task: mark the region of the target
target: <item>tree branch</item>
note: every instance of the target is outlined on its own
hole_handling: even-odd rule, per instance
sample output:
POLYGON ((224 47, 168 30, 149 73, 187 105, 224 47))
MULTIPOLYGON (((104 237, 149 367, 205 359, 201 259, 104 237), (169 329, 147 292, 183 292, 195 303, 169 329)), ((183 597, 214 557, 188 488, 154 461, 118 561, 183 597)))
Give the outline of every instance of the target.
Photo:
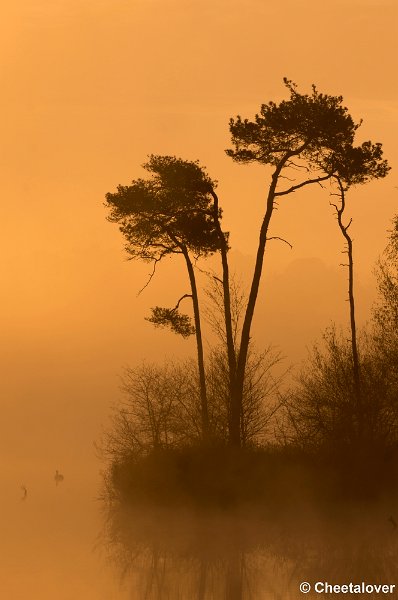
POLYGON ((289 181, 294 181, 294 178, 290 178, 286 176, 281 175, 280 174, 279 179, 285 179, 289 181))
POLYGON ((285 243, 292 249, 294 247, 288 241, 281 237, 277 236, 273 236, 271 237, 267 237, 267 241, 272 240, 279 240, 285 243))
POLYGON ((151 272, 147 281, 143 287, 138 291, 137 296, 137 297, 148 287, 151 282, 151 281, 155 274, 157 265, 161 260, 166 253, 168 252, 164 251, 159 257, 155 258, 153 258, 153 267, 152 274, 151 272))
POLYGON ((333 175, 327 175, 325 176, 307 180, 299 184, 292 186, 286 190, 278 192, 275 192, 275 196, 279 196, 286 195, 295 191, 307 185, 314 183, 319 183, 326 180, 330 179, 333 175))
POLYGON ((293 161, 288 161, 288 163, 286 163, 286 167, 288 168, 297 169, 303 169, 309 172, 310 170, 306 165, 302 165, 298 164, 293 161))
POLYGON ((192 294, 184 294, 178 301, 176 305, 172 310, 175 311, 177 311, 182 300, 186 298, 192 298, 192 294))

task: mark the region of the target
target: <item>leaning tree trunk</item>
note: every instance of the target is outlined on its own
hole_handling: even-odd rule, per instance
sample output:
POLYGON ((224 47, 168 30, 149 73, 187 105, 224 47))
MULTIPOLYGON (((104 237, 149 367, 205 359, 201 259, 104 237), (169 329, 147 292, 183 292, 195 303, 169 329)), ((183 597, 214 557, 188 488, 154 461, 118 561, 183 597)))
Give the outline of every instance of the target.
POLYGON ((274 203, 278 179, 283 166, 290 156, 286 155, 280 162, 272 175, 272 179, 267 198, 266 211, 260 231, 258 248, 257 252, 254 272, 243 324, 240 343, 236 373, 236 380, 231 401, 231 406, 233 409, 232 416, 231 444, 235 446, 241 446, 241 418, 243 403, 243 397, 244 381, 250 341, 250 335, 253 317, 259 289, 263 266, 264 255, 267 239, 267 235, 274 208, 274 203))
POLYGON ((200 316, 198 294, 195 275, 193 267, 187 248, 185 246, 181 248, 186 262, 191 288, 194 316, 195 331, 197 347, 198 371, 199 375, 200 395, 201 411, 202 433, 203 439, 208 439, 209 435, 209 421, 208 408, 205 373, 203 343, 202 337, 200 316))
POLYGON ((330 178, 330 173, 324 176, 306 180, 298 184, 292 186, 286 190, 277 192, 277 184, 283 169, 291 158, 295 156, 299 156, 308 144, 309 140, 296 150, 288 151, 279 161, 274 170, 268 193, 266 205, 266 211, 260 231, 259 240, 253 277, 242 330, 238 358, 236 373, 236 383, 234 391, 234 396, 232 404, 235 408, 234 416, 232 444, 240 446, 242 441, 241 428, 241 414, 242 416, 244 382, 250 341, 250 335, 252 324, 262 273, 264 256, 267 240, 267 235, 275 204, 275 198, 281 196, 289 194, 307 185, 320 182, 330 178))

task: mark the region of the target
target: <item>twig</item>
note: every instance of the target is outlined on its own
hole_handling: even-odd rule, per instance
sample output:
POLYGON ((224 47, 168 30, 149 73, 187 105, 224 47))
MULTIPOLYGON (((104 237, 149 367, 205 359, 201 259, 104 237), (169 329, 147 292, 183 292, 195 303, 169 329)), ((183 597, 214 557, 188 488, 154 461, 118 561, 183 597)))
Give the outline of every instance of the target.
POLYGON ((292 249, 294 247, 288 241, 281 237, 277 236, 273 236, 268 238, 267 237, 267 241, 272 240, 279 240, 285 243, 292 249))
POLYGON ((294 181, 294 178, 291 178, 283 175, 279 175, 279 179, 285 179, 289 181, 294 181))
POLYGON ((160 261, 163 256, 162 254, 162 256, 158 258, 154 258, 153 261, 154 261, 152 273, 149 274, 149 277, 147 281, 143 287, 138 291, 137 296, 138 297, 149 285, 151 281, 155 274, 156 270, 157 263, 160 262, 160 261))
POLYGON ((180 304, 183 299, 188 298, 192 298, 192 294, 184 294, 178 301, 176 305, 172 310, 173 312, 178 310, 180 304))

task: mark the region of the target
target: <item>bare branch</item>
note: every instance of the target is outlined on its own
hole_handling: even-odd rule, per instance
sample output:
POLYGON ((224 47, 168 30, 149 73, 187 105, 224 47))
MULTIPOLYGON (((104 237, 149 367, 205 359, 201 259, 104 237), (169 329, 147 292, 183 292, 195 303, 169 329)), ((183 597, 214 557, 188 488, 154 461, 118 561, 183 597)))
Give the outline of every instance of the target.
POLYGON ((267 241, 272 240, 279 240, 285 243, 292 249, 294 247, 288 241, 281 237, 277 236, 273 236, 271 237, 267 237, 267 241))
POLYGON ((192 298, 192 294, 184 294, 178 301, 176 305, 172 310, 174 311, 178 310, 180 304, 183 299, 188 298, 192 298))
POLYGON ((151 282, 151 281, 155 274, 157 265, 161 260, 163 257, 163 253, 160 257, 156 258, 153 259, 153 267, 152 274, 151 272, 147 281, 143 287, 138 291, 137 296, 137 297, 148 287, 151 282))
POLYGON ((213 279, 221 284, 223 283, 222 279, 215 275, 212 275, 213 279))
POLYGON ((279 196, 286 195, 290 193, 295 192, 296 190, 313 183, 320 183, 321 181, 325 181, 331 178, 333 176, 328 174, 328 175, 321 177, 316 178, 307 180, 301 183, 294 186, 292 186, 286 190, 279 192, 275 192, 275 196, 279 196))
POLYGON ((289 161, 286 163, 286 167, 294 169, 303 169, 308 172, 311 170, 305 165, 300 165, 296 163, 293 161, 289 161))
MULTIPOLYGON (((329 202, 330 206, 334 207, 336 211, 336 213, 338 213, 338 209, 339 210, 337 205, 331 202, 329 202)), ((336 194, 331 194, 334 195, 338 195, 336 194)))
POLYGON ((210 270, 204 269, 198 266, 196 262, 193 267, 201 273, 209 277, 217 278, 215 275, 213 270, 210 270))
POLYGON ((279 179, 285 179, 289 181, 294 181, 294 178, 290 178, 286 176, 282 175, 279 175, 279 179))

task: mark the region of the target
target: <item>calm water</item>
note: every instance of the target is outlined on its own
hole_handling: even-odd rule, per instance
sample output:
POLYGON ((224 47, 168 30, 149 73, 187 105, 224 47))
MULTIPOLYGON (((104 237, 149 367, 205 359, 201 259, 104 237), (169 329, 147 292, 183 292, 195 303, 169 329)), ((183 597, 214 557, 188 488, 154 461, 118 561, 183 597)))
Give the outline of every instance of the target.
MULTIPOLYGON (((233 514, 196 515, 163 511, 142 513, 117 510, 109 522, 108 537, 108 551, 116 566, 123 575, 131 599, 184 600, 269 600, 323 597, 312 592, 303 597, 299 590, 300 582, 326 581, 333 584, 359 583, 363 581, 370 584, 398 584, 398 531, 386 513, 387 506, 383 504, 364 510, 353 506, 342 514, 317 515, 315 509, 302 507, 288 515, 258 513, 255 517, 249 510, 233 514)), ((377 597, 367 593, 365 597, 377 597)))
POLYGON ((56 487, 54 479, 54 471, 46 464, 29 464, 24 461, 24 465, 10 464, 3 466, 0 487, 1 508, 0 521, 0 598, 10 600, 119 600, 125 597, 115 574, 107 565, 102 552, 98 545, 98 533, 103 524, 100 512, 100 504, 96 499, 98 487, 98 478, 88 479, 86 469, 80 471, 75 465, 73 470, 63 469, 65 480, 56 487), (28 493, 26 499, 22 501, 23 493, 20 487, 22 483, 26 485, 28 493))
POLYGON ((353 507, 342 514, 319 515, 310 505, 283 515, 260 511, 255 516, 249 508, 239 513, 194 514, 183 511, 115 511, 106 520, 98 500, 99 477, 88 479, 87 472, 68 474, 63 482, 56 486, 53 473, 36 465, 29 485, 27 500, 22 500, 23 492, 15 481, 15 464, 12 471, 5 470, 1 482, 1 538, 0 597, 9 600, 196 600, 269 600, 323 597, 318 594, 301 595, 298 588, 300 581, 314 582, 322 580, 334 583, 360 582, 398 584, 398 529, 389 519, 395 506, 387 502, 366 510, 353 507))

